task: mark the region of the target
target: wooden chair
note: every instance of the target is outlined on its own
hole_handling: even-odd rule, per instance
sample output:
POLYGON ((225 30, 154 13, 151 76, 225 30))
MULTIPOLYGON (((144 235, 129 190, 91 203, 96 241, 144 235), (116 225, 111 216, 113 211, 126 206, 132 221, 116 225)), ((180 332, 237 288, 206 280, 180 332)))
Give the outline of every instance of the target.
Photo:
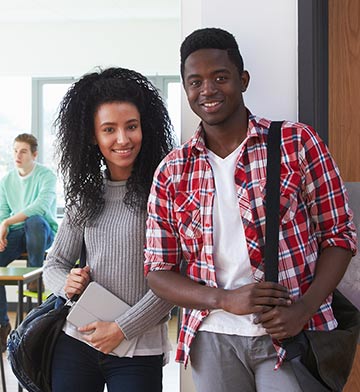
MULTIPOLYGON (((26 311, 28 312, 32 309, 33 305, 33 303, 32 299, 33 299, 37 300, 38 296, 37 297, 37 292, 32 291, 28 290, 24 290, 23 293, 23 297, 27 299, 26 306, 26 311)), ((42 293, 42 302, 44 302, 51 293, 49 290, 44 290, 42 293)))

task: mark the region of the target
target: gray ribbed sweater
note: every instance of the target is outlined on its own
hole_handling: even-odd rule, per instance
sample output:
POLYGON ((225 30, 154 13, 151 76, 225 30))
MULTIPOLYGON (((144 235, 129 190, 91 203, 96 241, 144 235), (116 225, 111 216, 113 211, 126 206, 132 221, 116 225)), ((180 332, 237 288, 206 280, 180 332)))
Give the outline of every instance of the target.
POLYGON ((92 224, 82 229, 69 224, 69 218, 65 216, 47 258, 47 262, 44 268, 44 280, 46 287, 56 294, 65 298, 64 287, 66 276, 76 260, 79 258, 83 237, 85 238, 87 262, 91 269, 91 279, 97 282, 132 306, 130 310, 119 317, 116 321, 127 339, 142 335, 151 328, 166 321, 172 306, 159 298, 149 289, 143 271, 145 235, 146 212, 132 212, 124 205, 123 200, 126 190, 125 181, 117 182, 105 180, 105 206, 103 211, 92 224))

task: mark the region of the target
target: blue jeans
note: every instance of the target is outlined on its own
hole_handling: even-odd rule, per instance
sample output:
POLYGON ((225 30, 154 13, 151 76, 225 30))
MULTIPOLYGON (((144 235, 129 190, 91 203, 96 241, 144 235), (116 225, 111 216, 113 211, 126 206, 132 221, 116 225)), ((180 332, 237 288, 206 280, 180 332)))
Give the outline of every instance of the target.
MULTIPOLYGON (((40 216, 33 216, 26 219, 23 227, 9 231, 7 238, 8 243, 6 249, 2 252, 0 252, 0 267, 6 267, 9 263, 18 258, 22 253, 27 252, 28 254, 28 267, 35 267, 42 266, 43 264, 45 252, 51 245, 54 239, 54 235, 47 221, 40 216)), ((7 314, 7 304, 5 287, 0 285, 0 325, 6 325, 9 321, 7 314)))
POLYGON ((147 356, 136 356, 132 358, 122 357, 122 358, 111 355, 106 355, 96 350, 88 345, 73 338, 62 332, 55 347, 52 365, 52 392, 76 392, 80 391, 93 392, 102 392, 106 383, 108 392, 162 392, 162 367, 163 355, 147 356))

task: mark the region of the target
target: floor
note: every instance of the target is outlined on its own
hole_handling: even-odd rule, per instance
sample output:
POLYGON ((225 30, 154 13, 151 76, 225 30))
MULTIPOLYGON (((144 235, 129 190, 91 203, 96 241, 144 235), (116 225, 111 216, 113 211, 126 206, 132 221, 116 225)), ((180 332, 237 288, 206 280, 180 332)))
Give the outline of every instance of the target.
MULTIPOLYGON (((169 323, 169 335, 173 348, 169 364, 164 367, 163 388, 163 392, 179 392, 179 372, 180 374, 179 366, 174 360, 176 343, 177 323, 176 317, 173 317, 169 323)), ((7 392, 18 392, 18 384, 16 379, 10 368, 6 358, 6 353, 4 353, 3 356, 5 371, 6 384, 7 388, 7 392)), ((13 326, 15 323, 15 313, 10 313, 10 319, 13 326)), ((0 392, 2 392, 2 386, 0 382, 0 392)), ((81 392, 87 392, 85 391, 78 391, 81 392)))

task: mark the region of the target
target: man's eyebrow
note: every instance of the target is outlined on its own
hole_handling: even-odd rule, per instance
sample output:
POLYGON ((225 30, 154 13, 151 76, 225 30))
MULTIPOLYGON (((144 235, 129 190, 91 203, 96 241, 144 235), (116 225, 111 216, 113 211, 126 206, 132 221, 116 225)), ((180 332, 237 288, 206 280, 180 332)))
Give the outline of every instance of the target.
MULTIPOLYGON (((226 73, 230 73, 230 70, 226 68, 221 68, 217 69, 211 72, 211 74, 226 73)), ((186 75, 186 79, 194 78, 198 77, 202 77, 201 76, 200 74, 193 73, 195 74, 191 74, 187 76, 186 75)))

